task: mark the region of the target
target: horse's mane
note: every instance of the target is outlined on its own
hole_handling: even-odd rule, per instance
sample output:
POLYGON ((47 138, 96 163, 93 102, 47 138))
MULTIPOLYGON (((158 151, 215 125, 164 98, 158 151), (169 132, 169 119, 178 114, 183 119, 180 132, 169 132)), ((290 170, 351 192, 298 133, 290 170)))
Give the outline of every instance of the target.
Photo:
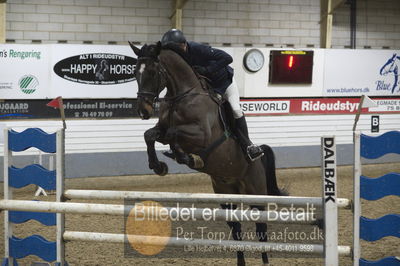
POLYGON ((158 55, 164 50, 168 50, 173 52, 178 55, 190 66, 190 60, 188 56, 178 45, 179 44, 170 43, 163 46, 162 47, 160 42, 156 42, 158 43, 148 45, 146 44, 141 47, 138 57, 149 57, 153 58, 157 60, 158 59, 158 55))
MULTIPOLYGON (((192 70, 190 62, 190 57, 176 44, 171 43, 166 45, 162 46, 160 42, 156 42, 158 43, 146 45, 146 44, 141 48, 138 57, 148 57, 152 58, 157 61, 163 59, 162 61, 174 69, 180 69, 177 73, 183 73, 182 71, 192 70)), ((194 71, 190 71, 193 75, 193 81, 198 81, 200 86, 204 89, 208 88, 207 82, 194 71)), ((187 79, 190 76, 186 76, 187 79)))

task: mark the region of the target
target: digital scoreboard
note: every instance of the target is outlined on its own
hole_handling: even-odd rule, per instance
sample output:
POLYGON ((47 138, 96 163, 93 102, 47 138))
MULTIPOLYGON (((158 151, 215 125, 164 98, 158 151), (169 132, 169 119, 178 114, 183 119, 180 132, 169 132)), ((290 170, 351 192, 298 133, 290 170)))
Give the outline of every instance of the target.
POLYGON ((293 50, 271 50, 270 53, 269 78, 269 84, 312 84, 313 62, 314 51, 293 50))

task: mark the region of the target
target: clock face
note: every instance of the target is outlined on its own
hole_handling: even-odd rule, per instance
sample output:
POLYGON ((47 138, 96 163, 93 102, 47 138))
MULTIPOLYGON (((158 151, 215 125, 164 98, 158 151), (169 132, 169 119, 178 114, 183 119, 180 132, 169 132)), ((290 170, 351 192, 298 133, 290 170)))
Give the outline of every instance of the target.
POLYGON ((256 72, 260 70, 263 67, 264 63, 264 58, 263 54, 260 50, 256 49, 252 49, 245 53, 243 64, 244 62, 244 66, 248 71, 252 72, 256 72))

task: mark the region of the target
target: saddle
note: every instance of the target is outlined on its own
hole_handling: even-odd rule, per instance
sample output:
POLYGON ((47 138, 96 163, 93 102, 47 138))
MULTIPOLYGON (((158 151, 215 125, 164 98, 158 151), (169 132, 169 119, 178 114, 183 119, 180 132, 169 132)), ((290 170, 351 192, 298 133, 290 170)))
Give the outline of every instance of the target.
POLYGON ((229 103, 222 95, 218 93, 214 90, 212 88, 207 77, 203 76, 198 73, 193 69, 194 72, 200 82, 201 85, 204 91, 207 92, 212 100, 217 103, 220 121, 223 128, 224 132, 229 132, 230 135, 232 135, 232 129, 234 129, 235 121, 233 114, 233 111, 230 104, 229 103))

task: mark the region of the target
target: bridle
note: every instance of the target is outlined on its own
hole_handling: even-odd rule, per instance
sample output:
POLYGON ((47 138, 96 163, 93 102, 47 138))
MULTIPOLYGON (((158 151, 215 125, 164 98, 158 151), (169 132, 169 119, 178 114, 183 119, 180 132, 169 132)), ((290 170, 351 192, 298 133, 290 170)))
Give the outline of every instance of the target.
MULTIPOLYGON (((165 85, 168 75, 168 73, 164 66, 159 62, 158 62, 157 89, 155 92, 145 91, 137 91, 137 98, 140 99, 140 98, 148 104, 155 107, 156 103, 161 101, 159 97, 160 92, 165 88, 166 84, 165 85)), ((193 96, 198 95, 202 95, 209 96, 209 93, 192 93, 194 87, 185 92, 169 97, 165 97, 161 100, 164 102, 168 102, 170 106, 189 95, 193 96)), ((148 59, 153 60, 157 62, 158 60, 153 57, 145 56, 147 57, 140 57, 137 59, 148 59)))
MULTIPOLYGON (((155 103, 159 101, 159 96, 160 92, 164 89, 166 84, 165 85, 166 76, 168 75, 166 70, 162 65, 161 63, 158 63, 158 69, 156 85, 157 88, 155 92, 147 91, 138 91, 137 94, 137 98, 140 99, 140 98, 146 102, 147 103, 154 106, 155 103)), ((158 60, 152 57, 139 57, 137 62, 139 62, 139 59, 149 59, 154 60, 156 63, 158 60)), ((134 70, 137 71, 137 69, 134 70)))

